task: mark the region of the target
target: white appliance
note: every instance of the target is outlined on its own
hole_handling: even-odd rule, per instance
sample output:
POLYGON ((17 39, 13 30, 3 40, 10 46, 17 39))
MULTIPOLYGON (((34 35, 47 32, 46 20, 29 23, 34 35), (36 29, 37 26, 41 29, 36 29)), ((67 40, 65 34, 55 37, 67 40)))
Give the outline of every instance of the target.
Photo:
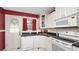
POLYGON ((78 18, 79 20, 78 14, 79 16, 79 13, 75 13, 77 14, 73 14, 69 16, 58 19, 55 20, 55 27, 78 27, 79 26, 79 22, 78 18))
POLYGON ((11 15, 7 15, 5 16, 6 18, 5 22, 6 26, 5 24, 6 28, 6 33, 5 37, 6 35, 5 44, 5 50, 10 50, 8 51, 12 50, 16 51, 19 47, 20 49, 20 34, 19 36, 21 27, 20 23, 21 21, 22 20, 18 19, 19 17, 11 15))
POLYGON ((59 35, 60 36, 56 39, 54 39, 53 50, 56 50, 57 48, 57 51, 72 51, 73 49, 72 44, 73 44, 79 40, 79 38, 78 40, 79 36, 75 36, 77 35, 73 34, 77 32, 60 32, 59 35))

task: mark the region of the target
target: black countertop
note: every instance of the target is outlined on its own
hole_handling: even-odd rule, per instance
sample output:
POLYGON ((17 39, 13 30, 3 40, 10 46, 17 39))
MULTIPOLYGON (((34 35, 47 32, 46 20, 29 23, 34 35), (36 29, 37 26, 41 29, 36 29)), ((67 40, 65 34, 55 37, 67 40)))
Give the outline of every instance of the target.
POLYGON ((58 37, 57 39, 70 43, 73 43, 77 41, 77 40, 70 39, 66 38, 58 37))
POLYGON ((76 41, 78 40, 76 40, 65 38, 60 37, 56 36, 56 33, 51 33, 47 32, 49 33, 45 33, 39 32, 38 34, 35 32, 31 33, 22 33, 22 35, 20 36, 24 37, 29 36, 42 35, 44 36, 56 38, 56 39, 64 41, 69 43, 74 43, 72 45, 73 46, 79 47, 79 42, 76 41), (76 43, 73 42, 78 42, 76 43))
POLYGON ((79 48, 79 42, 77 42, 73 44, 71 45, 79 48))
POLYGON ((31 36, 40 35, 51 37, 55 37, 56 39, 56 33, 44 33, 40 32, 38 33, 35 32, 31 33, 22 33, 21 37, 31 36))

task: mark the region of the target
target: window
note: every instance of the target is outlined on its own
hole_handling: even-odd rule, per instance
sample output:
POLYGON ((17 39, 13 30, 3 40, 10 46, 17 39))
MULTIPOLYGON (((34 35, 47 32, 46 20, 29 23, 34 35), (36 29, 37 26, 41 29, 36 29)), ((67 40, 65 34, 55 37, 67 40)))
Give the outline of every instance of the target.
POLYGON ((28 19, 27 22, 27 24, 28 30, 32 30, 32 19, 28 19))
POLYGON ((36 30, 36 19, 31 19, 33 18, 28 19, 30 18, 23 18, 23 31, 34 30, 36 30))

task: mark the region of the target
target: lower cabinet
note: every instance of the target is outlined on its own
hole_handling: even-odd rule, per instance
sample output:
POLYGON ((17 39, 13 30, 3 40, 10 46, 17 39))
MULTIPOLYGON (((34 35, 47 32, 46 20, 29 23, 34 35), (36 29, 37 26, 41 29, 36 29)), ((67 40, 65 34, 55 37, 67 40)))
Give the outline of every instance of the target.
POLYGON ((65 51, 65 50, 58 46, 54 44, 52 46, 52 50, 55 51, 65 51))
POLYGON ((21 42, 21 49, 26 50, 32 50, 33 48, 33 40, 34 38, 29 36, 27 37, 22 37, 21 42))
POLYGON ((30 50, 37 51, 41 50, 44 51, 51 51, 52 50, 51 47, 52 49, 52 45, 51 42, 50 44, 51 40, 47 38, 49 37, 44 36, 31 36, 27 37, 22 37, 21 44, 21 49, 28 51, 30 50))
POLYGON ((34 40, 34 49, 41 49, 45 51, 52 51, 52 43, 50 38, 45 36, 36 36, 34 40))
POLYGON ((79 51, 79 48, 74 46, 73 47, 73 51, 79 51))

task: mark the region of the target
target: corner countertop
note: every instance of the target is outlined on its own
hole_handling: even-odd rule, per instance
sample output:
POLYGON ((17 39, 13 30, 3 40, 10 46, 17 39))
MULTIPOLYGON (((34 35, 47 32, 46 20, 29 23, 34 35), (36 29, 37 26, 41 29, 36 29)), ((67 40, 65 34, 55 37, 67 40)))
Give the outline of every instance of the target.
POLYGON ((40 35, 47 36, 48 37, 52 37, 56 39, 61 40, 66 42, 73 43, 72 46, 75 46, 79 48, 79 42, 77 42, 74 40, 69 40, 65 38, 58 37, 57 38, 56 33, 51 33, 47 32, 49 33, 45 33, 39 32, 38 34, 35 32, 31 33, 22 33, 21 37, 31 36, 40 35), (74 43, 75 42, 77 43, 74 43))
POLYGON ((71 45, 79 48, 79 42, 77 42, 73 44, 71 45))
POLYGON ((32 33, 22 33, 21 37, 31 36, 40 35, 47 36, 48 37, 52 37, 56 38, 56 33, 44 33, 40 32, 38 33, 34 32, 32 33))

